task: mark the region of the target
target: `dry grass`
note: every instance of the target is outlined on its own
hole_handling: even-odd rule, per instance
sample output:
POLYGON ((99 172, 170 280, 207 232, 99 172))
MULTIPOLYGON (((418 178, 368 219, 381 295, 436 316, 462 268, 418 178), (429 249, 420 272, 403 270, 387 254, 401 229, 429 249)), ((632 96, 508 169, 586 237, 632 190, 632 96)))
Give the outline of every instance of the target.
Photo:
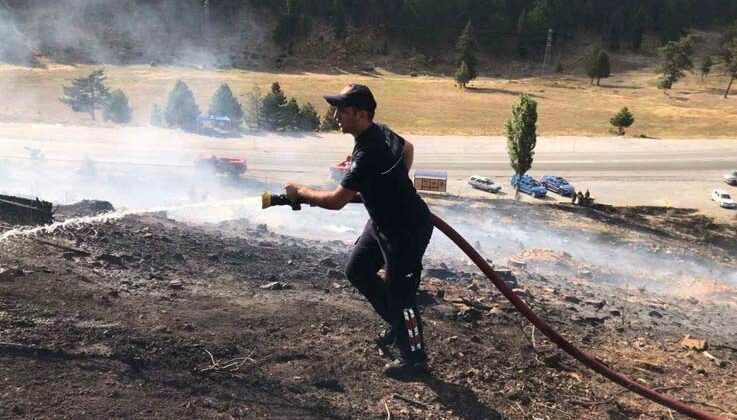
MULTIPOLYGON (((457 90, 449 78, 429 76, 411 77, 380 71, 374 76, 337 72, 333 74, 295 73, 284 74, 233 70, 204 70, 178 67, 108 66, 109 86, 122 89, 129 95, 134 111, 134 124, 147 125, 151 107, 155 104, 164 105, 169 91, 177 79, 185 80, 194 92, 201 109, 206 110, 211 96, 221 82, 227 82, 241 99, 256 84, 266 92, 273 81, 279 81, 287 95, 315 104, 321 114, 326 109, 320 94, 337 90, 351 80, 371 86, 379 102, 378 119, 403 133, 487 135, 502 134, 512 103, 519 92, 529 92, 539 101, 539 133, 543 135, 608 135, 610 128, 608 121, 612 114, 623 106, 628 106, 637 120, 628 132, 633 135, 644 134, 655 137, 702 138, 734 137, 737 132, 737 96, 724 100, 722 94, 727 82, 726 77, 714 75, 703 84, 696 75, 678 83, 669 98, 655 88, 656 76, 651 68, 630 71, 602 81, 602 87, 590 86, 588 79, 569 76, 519 79, 481 78, 467 91, 457 90)), ((73 113, 57 100, 61 93, 61 87, 72 78, 88 73, 93 66, 51 65, 44 70, 0 65, 0 90, 3 100, 0 104, 0 121, 41 121, 71 124, 91 124, 87 115, 73 113)))

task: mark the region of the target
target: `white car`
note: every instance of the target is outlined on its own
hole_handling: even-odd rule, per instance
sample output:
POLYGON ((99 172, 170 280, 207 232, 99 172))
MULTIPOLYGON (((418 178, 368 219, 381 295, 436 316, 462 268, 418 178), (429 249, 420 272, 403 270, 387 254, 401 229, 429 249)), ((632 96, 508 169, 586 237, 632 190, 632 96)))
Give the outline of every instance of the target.
POLYGON ((737 204, 731 197, 728 193, 722 190, 717 189, 712 191, 711 197, 712 201, 714 201, 722 207, 725 208, 737 208, 737 204))
POLYGON ((501 186, 495 183, 493 179, 487 177, 479 176, 474 175, 469 178, 468 183, 471 186, 476 189, 483 190, 489 192, 497 193, 501 190, 501 186))
POLYGON ((733 171, 735 172, 728 173, 723 175, 724 182, 730 185, 732 185, 737 186, 737 171, 733 171))

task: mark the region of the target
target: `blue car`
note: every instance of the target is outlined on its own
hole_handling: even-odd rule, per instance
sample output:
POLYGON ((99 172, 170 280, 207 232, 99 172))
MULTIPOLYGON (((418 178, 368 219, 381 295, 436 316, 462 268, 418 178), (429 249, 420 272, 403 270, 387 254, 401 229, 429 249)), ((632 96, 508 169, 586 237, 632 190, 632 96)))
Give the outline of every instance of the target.
POLYGON ((541 177, 540 183, 546 188, 551 191, 564 196, 569 196, 575 193, 575 188, 568 181, 561 177, 557 176, 546 175, 541 177))
POLYGON ((516 173, 511 179, 511 185, 514 187, 518 187, 520 191, 528 194, 536 198, 546 196, 547 189, 529 175, 523 175, 518 181, 516 173))

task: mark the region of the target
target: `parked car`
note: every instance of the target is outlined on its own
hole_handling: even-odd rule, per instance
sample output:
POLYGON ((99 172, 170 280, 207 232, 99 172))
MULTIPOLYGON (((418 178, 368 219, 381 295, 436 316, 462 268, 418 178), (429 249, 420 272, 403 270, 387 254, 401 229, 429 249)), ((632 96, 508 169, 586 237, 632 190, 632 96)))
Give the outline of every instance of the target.
POLYGON ((735 172, 728 173, 724 175, 723 176, 724 182, 730 185, 737 186, 737 171, 733 171, 735 172))
POLYGON ((469 178, 468 183, 472 188, 494 193, 498 193, 501 189, 501 186, 494 181, 493 179, 486 177, 474 175, 469 178))
POLYGON ((575 193, 575 187, 562 177, 549 175, 545 175, 541 177, 540 183, 548 190, 564 196, 569 196, 575 193))
POLYGON ((518 180, 516 174, 511 177, 511 185, 514 187, 518 187, 520 191, 528 194, 536 198, 539 197, 544 197, 547 193, 547 189, 543 186, 536 180, 532 177, 528 175, 524 175, 518 180))
POLYGON ((713 201, 720 205, 720 207, 734 209, 732 208, 737 208, 737 204, 731 197, 728 193, 722 190, 716 189, 712 191, 711 197, 712 201, 713 201))

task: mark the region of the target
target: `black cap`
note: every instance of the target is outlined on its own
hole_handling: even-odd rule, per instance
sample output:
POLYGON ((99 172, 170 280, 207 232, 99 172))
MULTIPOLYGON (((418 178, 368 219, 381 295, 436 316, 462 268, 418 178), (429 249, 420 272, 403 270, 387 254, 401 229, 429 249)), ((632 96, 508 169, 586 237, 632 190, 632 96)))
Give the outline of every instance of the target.
POLYGON ((367 86, 358 84, 348 84, 338 95, 324 95, 325 100, 331 105, 337 107, 348 107, 352 106, 364 110, 375 111, 377 105, 372 93, 367 86))

